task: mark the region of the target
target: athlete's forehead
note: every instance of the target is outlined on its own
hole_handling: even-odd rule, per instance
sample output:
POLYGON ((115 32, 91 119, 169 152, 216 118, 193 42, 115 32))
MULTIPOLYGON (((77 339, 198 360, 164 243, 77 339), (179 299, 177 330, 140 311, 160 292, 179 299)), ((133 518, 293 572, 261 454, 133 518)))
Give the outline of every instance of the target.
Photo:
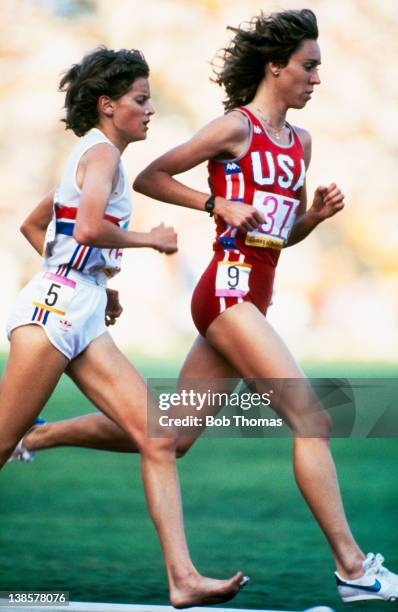
POLYGON ((130 93, 136 94, 139 95, 144 95, 150 97, 150 89, 149 80, 145 77, 140 77, 136 79, 135 79, 131 85, 128 91, 130 93))
POLYGON ((316 64, 321 64, 321 53, 319 45, 317 40, 309 39, 305 39, 295 53, 292 54, 291 59, 293 58, 297 61, 310 62, 316 64))

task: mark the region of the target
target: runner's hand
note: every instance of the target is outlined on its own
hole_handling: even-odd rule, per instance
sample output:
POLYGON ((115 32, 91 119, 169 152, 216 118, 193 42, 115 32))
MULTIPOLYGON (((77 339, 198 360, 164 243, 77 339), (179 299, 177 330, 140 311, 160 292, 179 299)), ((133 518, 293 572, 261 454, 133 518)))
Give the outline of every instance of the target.
POLYGON ((326 219, 331 217, 343 209, 345 205, 344 200, 344 195, 334 182, 327 187, 320 186, 315 190, 313 202, 310 211, 316 214, 320 221, 324 221, 326 219))
POLYGON ((117 290, 111 289, 106 289, 107 297, 107 303, 105 313, 105 322, 106 326, 110 326, 115 324, 117 319, 122 313, 123 309, 119 301, 119 294, 117 290))
POLYGON ((259 225, 265 223, 265 219, 262 213, 257 210, 254 206, 238 202, 230 201, 220 197, 217 197, 215 203, 215 207, 214 211, 215 215, 221 217, 225 223, 243 232, 248 232, 258 228, 259 225))
POLYGON ((151 244, 153 248, 161 253, 170 254, 176 253, 178 249, 177 242, 177 235, 173 227, 169 226, 165 226, 163 222, 160 225, 155 227, 150 230, 149 235, 150 233, 151 244))

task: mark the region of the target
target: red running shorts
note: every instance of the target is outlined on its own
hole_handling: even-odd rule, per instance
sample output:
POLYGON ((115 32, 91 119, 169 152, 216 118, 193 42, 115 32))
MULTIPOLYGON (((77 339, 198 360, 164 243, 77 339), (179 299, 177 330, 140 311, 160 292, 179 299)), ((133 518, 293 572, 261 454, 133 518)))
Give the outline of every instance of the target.
POLYGON ((216 251, 207 268, 200 279, 193 293, 191 304, 191 312, 194 323, 200 334, 205 336, 209 326, 222 312, 236 304, 246 302, 252 302, 265 316, 272 297, 275 267, 266 262, 251 258, 237 250, 216 251))

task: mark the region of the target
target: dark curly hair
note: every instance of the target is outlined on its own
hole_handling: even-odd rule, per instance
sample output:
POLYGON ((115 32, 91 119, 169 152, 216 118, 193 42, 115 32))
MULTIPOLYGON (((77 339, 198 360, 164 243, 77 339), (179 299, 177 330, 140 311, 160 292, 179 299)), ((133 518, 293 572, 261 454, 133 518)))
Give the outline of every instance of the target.
POLYGON ((66 125, 66 129, 72 129, 77 136, 82 136, 99 122, 99 118, 97 107, 98 98, 102 95, 106 95, 115 100, 119 98, 125 94, 135 79, 149 76, 149 67, 141 51, 123 49, 116 51, 103 47, 99 47, 89 54, 85 56, 79 64, 74 64, 65 74, 59 84, 59 90, 66 92, 65 101, 66 117, 62 120, 66 125))
POLYGON ((226 48, 222 49, 215 58, 221 61, 221 66, 217 66, 213 60, 214 81, 225 88, 227 98, 223 103, 226 110, 230 110, 238 106, 247 104, 252 100, 261 81, 264 77, 266 63, 271 62, 280 67, 286 66, 291 56, 300 46, 305 39, 317 40, 318 36, 317 20, 315 15, 309 8, 301 10, 291 10, 273 13, 267 16, 262 13, 251 20, 246 28, 242 27, 228 27, 235 35, 226 48))

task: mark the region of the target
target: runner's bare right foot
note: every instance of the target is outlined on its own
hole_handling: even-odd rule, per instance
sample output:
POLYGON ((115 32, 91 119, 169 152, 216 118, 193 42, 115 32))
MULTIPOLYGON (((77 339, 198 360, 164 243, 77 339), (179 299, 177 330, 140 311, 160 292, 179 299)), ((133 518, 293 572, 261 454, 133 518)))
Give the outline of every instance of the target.
POLYGON ((229 580, 218 580, 205 577, 198 574, 189 576, 180 581, 179 585, 172 588, 170 592, 170 600, 172 605, 176 608, 185 608, 200 605, 212 605, 226 602, 234 598, 245 585, 249 582, 249 578, 245 577, 242 572, 239 572, 229 580))

